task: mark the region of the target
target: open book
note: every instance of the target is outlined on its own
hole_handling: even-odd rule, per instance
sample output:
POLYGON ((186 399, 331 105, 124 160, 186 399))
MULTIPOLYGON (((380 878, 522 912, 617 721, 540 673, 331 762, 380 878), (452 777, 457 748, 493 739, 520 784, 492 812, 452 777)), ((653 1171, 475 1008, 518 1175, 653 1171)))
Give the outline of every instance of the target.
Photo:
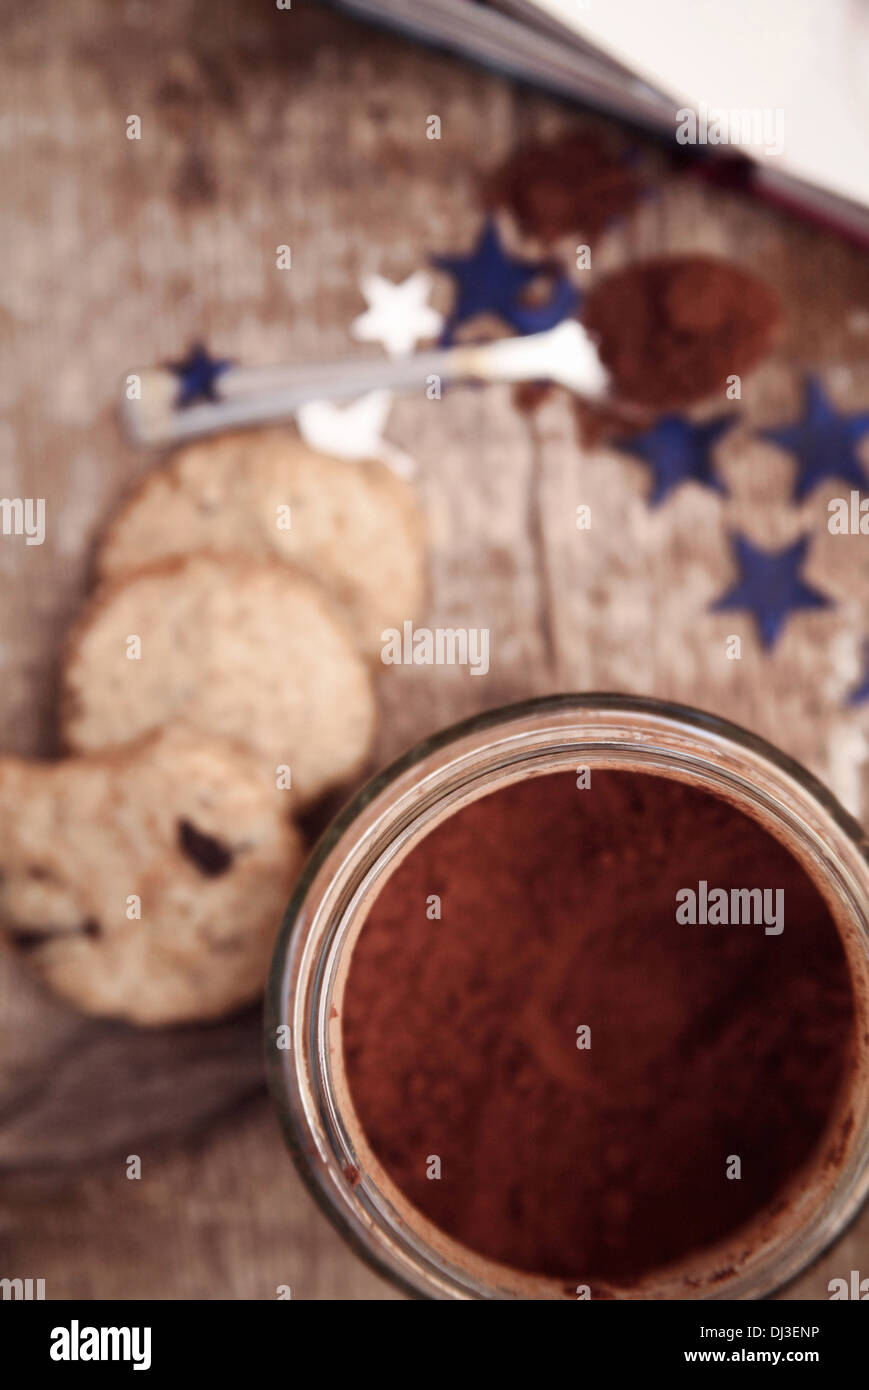
POLYGON ((680 0, 338 0, 343 7, 483 63, 704 153, 744 157, 752 188, 869 244, 869 4, 862 0, 680 0))

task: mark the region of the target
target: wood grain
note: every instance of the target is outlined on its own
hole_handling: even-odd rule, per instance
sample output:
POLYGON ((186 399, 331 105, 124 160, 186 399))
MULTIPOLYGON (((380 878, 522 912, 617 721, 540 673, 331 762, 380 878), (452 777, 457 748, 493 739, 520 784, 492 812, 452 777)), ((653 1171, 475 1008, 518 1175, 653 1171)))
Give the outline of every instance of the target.
MULTIPOLYGON (((7 750, 54 752, 54 695, 62 637, 88 586, 91 543, 126 487, 155 461, 128 448, 114 419, 119 375, 130 367, 175 358, 200 336, 215 353, 257 363, 337 356, 352 349, 347 326, 360 309, 359 275, 375 270, 398 280, 436 254, 470 247, 479 225, 481 179, 520 137, 559 128, 574 116, 557 103, 299 0, 289 12, 221 0, 178 0, 156 12, 142 0, 83 0, 74 7, 48 0, 5 17, 0 58, 3 211, 1 219, 0 493, 47 498, 49 533, 43 548, 1 541, 0 739, 7 750), (292 272, 275 269, 275 248, 292 245, 292 272), (125 139, 127 115, 142 117, 142 141, 125 139), (442 140, 425 139, 428 115, 441 116, 442 140)), ((579 451, 568 402, 554 395, 531 421, 517 414, 507 389, 449 391, 442 401, 399 401, 388 434, 415 456, 430 535, 429 621, 493 629, 493 671, 482 681, 450 668, 393 668, 381 678, 379 764, 440 725, 507 700, 573 687, 636 691, 702 705, 761 731, 828 779, 856 813, 865 809, 868 711, 845 709, 842 696, 856 675, 869 598, 869 562, 859 542, 826 535, 826 493, 795 509, 788 501, 791 464, 749 432, 795 410, 802 369, 820 370, 838 401, 852 408, 869 402, 869 266, 855 250, 764 208, 671 174, 660 151, 635 142, 656 194, 593 246, 593 276, 649 253, 703 249, 729 256, 769 277, 788 305, 787 333, 776 355, 746 385, 742 424, 722 449, 728 500, 688 486, 656 512, 646 507, 643 469, 609 450, 579 451), (705 605, 731 581, 728 530, 736 526, 769 545, 816 530, 809 575, 840 600, 836 613, 795 619, 772 658, 761 654, 741 617, 708 617, 705 605), (725 660, 724 636, 745 634, 743 660, 725 660), (577 504, 592 506, 592 530, 575 530, 577 504)), ((272 1298, 284 1282, 302 1299, 396 1297, 346 1249, 295 1178, 263 1092, 257 1013, 213 1027, 152 1034, 83 1020, 47 996, 3 956, 0 986, 0 1273, 46 1277, 49 1297, 272 1298), (143 1157, 142 1181, 125 1178, 127 1154, 143 1157)), ((869 1215, 784 1296, 825 1298, 828 1278, 869 1264, 869 1215)))

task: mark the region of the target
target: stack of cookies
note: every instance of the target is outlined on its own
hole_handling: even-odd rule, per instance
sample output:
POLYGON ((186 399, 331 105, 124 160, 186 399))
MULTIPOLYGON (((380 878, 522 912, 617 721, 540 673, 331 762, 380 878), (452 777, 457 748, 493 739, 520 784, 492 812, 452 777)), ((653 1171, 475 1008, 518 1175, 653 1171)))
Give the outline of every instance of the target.
POLYGON ((60 725, 67 758, 48 765, 0 757, 0 927, 57 991, 87 1011, 152 1024, 214 1018, 255 999, 263 986, 277 926, 304 855, 303 840, 293 820, 299 810, 360 774, 372 747, 376 715, 372 675, 383 631, 416 614, 422 591, 422 528, 410 490, 380 462, 344 462, 315 454, 290 429, 267 429, 190 445, 145 479, 104 533, 97 557, 97 586, 71 634, 63 662, 60 725))

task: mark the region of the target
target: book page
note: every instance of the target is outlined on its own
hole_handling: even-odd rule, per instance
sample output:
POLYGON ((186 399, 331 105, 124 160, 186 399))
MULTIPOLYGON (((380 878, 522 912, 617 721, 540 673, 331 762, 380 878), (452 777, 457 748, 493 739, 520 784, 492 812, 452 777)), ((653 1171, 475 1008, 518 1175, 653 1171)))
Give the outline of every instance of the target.
POLYGON ((674 100, 674 135, 677 127, 676 110, 684 104, 714 110, 764 112, 765 134, 738 147, 782 174, 786 173, 863 204, 869 204, 869 163, 865 151, 869 121, 869 7, 861 0, 718 0, 568 0, 534 0, 539 9, 626 66, 674 100), (781 127, 783 142, 774 139, 777 121, 781 127))

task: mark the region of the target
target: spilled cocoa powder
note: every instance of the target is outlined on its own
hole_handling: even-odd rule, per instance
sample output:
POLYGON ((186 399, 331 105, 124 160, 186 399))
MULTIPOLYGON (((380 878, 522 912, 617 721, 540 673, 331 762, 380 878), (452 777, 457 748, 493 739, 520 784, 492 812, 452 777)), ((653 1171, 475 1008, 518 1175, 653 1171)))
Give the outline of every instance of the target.
POLYGON ((641 194, 640 182, 624 151, 611 139, 597 133, 571 131, 553 139, 530 142, 517 149, 490 179, 486 192, 490 205, 509 207, 522 231, 547 243, 567 234, 596 233, 633 209, 641 194))
POLYGON ((636 263, 607 277, 589 293, 581 318, 597 345, 604 365, 612 375, 615 397, 660 410, 683 406, 716 394, 723 402, 729 378, 750 371, 771 349, 779 327, 780 311, 777 296, 762 280, 738 266, 715 258, 697 255, 664 257, 636 263))
MULTIPOLYGON (((591 336, 612 379, 612 399, 605 406, 575 397, 573 403, 579 440, 585 448, 650 428, 658 414, 716 396, 724 403, 730 378, 745 375, 768 354, 780 329, 780 308, 774 292, 754 275, 728 262, 705 256, 671 256, 637 263, 604 279, 589 294, 579 317, 591 336)), ((533 414, 556 388, 543 382, 514 387, 514 405, 525 414, 533 414)))
POLYGON ((348 1082, 357 1114, 374 1152, 406 1197, 443 1230, 474 1251, 519 1269, 575 1282, 625 1284, 726 1237, 763 1210, 786 1205, 785 1187, 815 1156, 830 1157, 832 1121, 852 1066, 855 1006, 844 950, 824 898, 789 852, 743 812, 699 789, 661 777, 595 769, 590 788, 579 790, 572 774, 548 774, 492 793, 439 824, 402 862, 377 896, 354 950, 344 998, 342 1032, 348 1082), (763 925, 685 925, 676 922, 676 893, 705 881, 712 887, 783 889, 784 930, 768 936, 763 925), (732 1155, 741 1158, 742 1179, 727 1180, 732 1155), (442 1161, 439 1181, 425 1176, 433 1155, 442 1161), (440 898, 441 919, 428 919, 433 894, 440 898), (590 1048, 576 1047, 582 1026, 590 1028, 590 1048))

